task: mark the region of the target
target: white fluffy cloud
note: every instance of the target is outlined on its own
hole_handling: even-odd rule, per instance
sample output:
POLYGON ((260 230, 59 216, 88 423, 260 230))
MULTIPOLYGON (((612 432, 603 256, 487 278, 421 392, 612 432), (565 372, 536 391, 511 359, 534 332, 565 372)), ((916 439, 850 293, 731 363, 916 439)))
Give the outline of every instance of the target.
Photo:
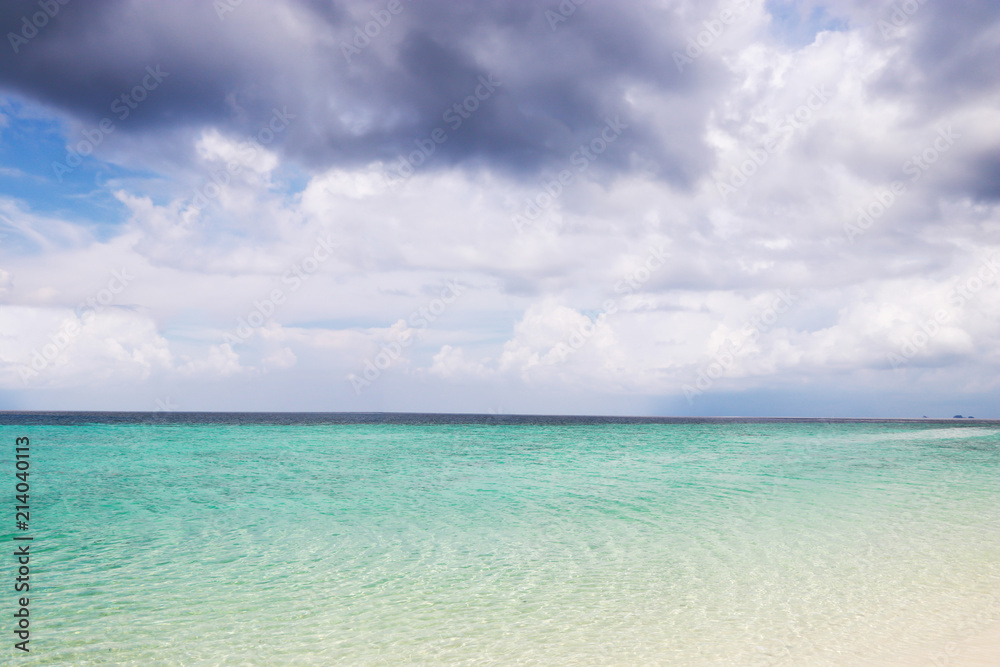
MULTIPOLYGON (((644 69, 652 57, 609 42, 607 57, 619 68, 599 95, 587 90, 587 103, 608 112, 550 122, 554 148, 536 162, 529 141, 521 158, 488 143, 500 136, 512 142, 521 115, 499 94, 446 141, 402 182, 390 186, 385 172, 425 134, 320 165, 301 142, 313 123, 317 148, 339 146, 317 123, 319 107, 344 115, 352 106, 320 86, 288 130, 296 150, 248 145, 243 134, 210 119, 165 136, 183 158, 156 157, 162 174, 110 178, 102 186, 122 210, 122 223, 95 227, 32 199, 0 198, 0 356, 3 388, 12 391, 58 388, 87 400, 109 386, 166 387, 187 409, 221 407, 202 387, 256 392, 257 403, 312 409, 488 409, 530 394, 533 412, 564 410, 566 394, 593 396, 585 411, 600 410, 601 396, 636 397, 614 409, 641 411, 657 396, 673 411, 726 410, 708 398, 741 395, 738 409, 774 415, 773 404, 747 402, 747 394, 840 396, 845 410, 866 415, 921 393, 921 410, 953 411, 943 393, 986 405, 1000 364, 999 201, 984 178, 1000 145, 1000 87, 979 71, 980 87, 949 87, 947 97, 930 104, 920 77, 941 87, 951 80, 929 61, 934 15, 929 6, 888 37, 877 26, 886 9, 827 2, 836 25, 818 26, 800 44, 764 3, 755 3, 693 62, 678 70, 667 53, 669 86, 654 85, 644 69), (587 159, 579 147, 601 135, 616 108, 624 119, 620 137, 587 159), (116 272, 132 277, 104 304, 116 272), (64 345, 52 341, 75 321, 75 332, 64 345)), ((517 51, 500 41, 467 48, 483 63, 504 56, 496 71, 521 72, 502 85, 547 109, 577 89, 548 92, 555 60, 534 72, 516 70, 517 51)), ((414 96, 375 113, 359 101, 350 120, 358 137, 387 136, 427 110, 414 96)), ((678 7, 659 30, 679 50, 722 8, 678 7)), ((320 28, 286 15, 306 50, 322 43, 320 28)), ((552 39, 571 45, 592 27, 583 7, 579 26, 560 26, 552 39)), ((392 39, 364 56, 381 66, 408 42, 392 39)), ((144 163, 123 143, 103 156, 135 169, 144 163)), ((229 98, 236 119, 250 114, 255 87, 229 98)), ((7 133, 18 113, 5 112, 7 133)))

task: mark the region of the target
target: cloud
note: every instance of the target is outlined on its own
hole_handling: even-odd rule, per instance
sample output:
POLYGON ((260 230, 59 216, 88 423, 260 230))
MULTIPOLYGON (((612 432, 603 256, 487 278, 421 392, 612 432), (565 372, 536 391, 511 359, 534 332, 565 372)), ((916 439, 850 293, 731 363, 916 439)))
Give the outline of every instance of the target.
POLYGON ((54 388, 141 382, 156 372, 170 368, 172 360, 168 342, 157 332, 155 325, 150 319, 121 308, 109 308, 101 312, 85 311, 80 315, 68 309, 8 307, 0 308, 0 345, 1 381, 7 389, 22 389, 29 386, 54 388))
MULTIPOLYGON (((605 158, 601 169, 622 170, 637 158, 672 182, 687 186, 707 166, 711 156, 700 139, 714 74, 699 70, 682 77, 673 64, 670 53, 681 45, 684 28, 676 11, 645 4, 589 5, 553 34, 544 16, 546 7, 535 3, 495 1, 477 4, 476 11, 457 11, 447 2, 410 3, 369 49, 347 61, 342 51, 358 27, 372 20, 367 2, 324 3, 288 0, 238 8, 220 20, 211 5, 191 0, 167 4, 136 0, 115 0, 88 6, 69 4, 18 53, 3 51, 0 85, 57 108, 86 124, 113 116, 112 104, 142 83, 147 67, 159 67, 169 75, 115 129, 126 136, 161 135, 156 151, 184 160, 183 141, 209 127, 234 136, 256 133, 275 108, 287 108, 298 117, 280 144, 286 155, 315 169, 395 160, 438 127, 448 134, 428 168, 483 164, 526 175, 564 161, 607 116, 622 115, 632 127, 619 150, 605 158), (639 99, 670 105, 670 124, 637 108, 639 99), (480 87, 481 77, 500 82, 491 99, 462 106, 480 87)), ((0 24, 12 26, 37 9, 31 2, 11 2, 0 13, 0 24)))
MULTIPOLYGON (((407 3, 365 41, 356 36, 373 20, 370 3, 292 0, 240 4, 220 18, 210 3, 113 0, 89 5, 70 3, 18 51, 0 49, 3 127, 6 149, 0 184, 0 290, 7 316, 0 331, 7 387, 78 389, 84 397, 86 384, 159 387, 187 408, 208 383, 264 405, 270 399, 321 409, 516 405, 565 411, 569 395, 596 410, 612 395, 622 411, 661 399, 660 409, 747 408, 749 395, 832 396, 865 411, 889 397, 994 391, 998 357, 995 283, 969 283, 1000 244, 998 83, 995 3, 938 4, 834 2, 748 2, 722 20, 731 3, 586 3, 553 24, 545 3, 491 1, 461 8, 442 1, 407 3), (15 370, 86 302, 111 299, 43 374, 24 383, 15 370), (115 127, 65 185, 56 182, 50 166, 107 116, 115 127), (463 292, 430 318, 421 316, 451 283, 463 292), (378 359, 378 380, 356 394, 350 382, 378 359), (117 118, 110 104, 144 87, 126 119, 117 118), (105 208, 84 221, 76 204, 103 200, 105 208), (124 289, 111 295, 112 271, 132 276, 124 289), (148 66, 170 74, 147 91, 148 66), (780 293, 794 294, 794 303, 779 313, 773 303, 780 293), (684 386, 702 391, 688 405, 684 386)), ((13 30, 37 4, 13 1, 0 10, 0 23, 13 30)))
POLYGON ((488 377, 493 374, 493 370, 482 362, 466 360, 464 352, 461 348, 454 348, 449 345, 444 345, 441 349, 433 358, 433 363, 429 370, 430 373, 447 379, 458 379, 469 377, 480 379, 488 377))
POLYGON ((298 359, 289 347, 284 347, 273 354, 265 358, 262 363, 263 367, 268 370, 284 370, 293 367, 298 359))
MULTIPOLYGON (((239 356, 228 344, 212 345, 205 358, 187 361, 178 370, 182 375, 205 376, 216 378, 220 377, 225 378, 248 371, 241 365, 239 356)), ((278 355, 276 359, 280 360, 282 356, 278 355)))

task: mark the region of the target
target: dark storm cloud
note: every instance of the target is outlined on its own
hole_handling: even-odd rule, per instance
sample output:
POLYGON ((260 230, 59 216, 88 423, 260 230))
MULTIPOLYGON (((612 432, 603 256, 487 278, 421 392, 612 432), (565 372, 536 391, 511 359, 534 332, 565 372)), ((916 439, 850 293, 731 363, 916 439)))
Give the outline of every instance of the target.
POLYGON ((1000 201, 1000 147, 990 153, 982 155, 977 159, 971 161, 971 172, 968 176, 968 191, 978 200, 983 201, 996 202, 1000 201))
MULTIPOLYGON (((1000 45, 994 37, 1000 14, 1000 5, 994 0, 972 0, 950 3, 940 3, 923 0, 905 0, 892 3, 882 10, 877 33, 884 41, 900 46, 875 88, 880 94, 907 99, 907 104, 920 111, 913 120, 942 118, 959 109, 977 104, 990 104, 1000 82, 1000 45)), ((955 197, 970 196, 977 200, 996 201, 1000 196, 998 185, 1000 145, 977 146, 966 164, 957 167, 946 189, 955 197)))
MULTIPOLYGON (((10 33, 23 34, 23 17, 39 13, 39 3, 19 1, 6 4, 0 12, 0 25, 5 32, 6 42, 0 50, 0 84, 56 106, 85 120, 94 120, 108 115, 111 102, 141 83, 145 67, 159 65, 172 76, 171 84, 138 110, 128 129, 138 129, 148 123, 177 123, 220 115, 226 110, 224 96, 218 93, 240 80, 239 68, 226 62, 231 59, 223 43, 213 44, 196 36, 195 32, 172 34, 170 22, 162 22, 152 8, 143 13, 123 2, 68 3, 26 43, 11 44, 10 33), (198 66, 198 60, 212 64, 198 66)), ((196 14, 189 14, 195 26, 212 17, 209 4, 196 14)))
MULTIPOLYGON (((708 56, 679 73, 671 57, 689 35, 671 12, 640 4, 585 3, 556 24, 552 19, 560 4, 503 0, 476 3, 400 1, 402 10, 367 45, 345 54, 345 46, 388 3, 336 3, 319 0, 243 1, 220 19, 212 3, 183 0, 167 3, 118 0, 95 2, 70 1, 15 54, 9 43, 0 48, 0 86, 59 108, 80 120, 93 121, 107 115, 110 102, 140 82, 146 66, 160 65, 170 77, 137 111, 123 132, 158 132, 165 137, 211 125, 238 135, 256 130, 276 106, 297 115, 282 147, 289 156, 315 168, 395 159, 439 126, 449 132, 428 168, 469 161, 529 174, 560 167, 581 142, 590 140, 609 117, 620 116, 630 129, 600 161, 599 170, 624 170, 636 160, 676 183, 688 184, 708 167, 711 157, 701 138, 718 71, 708 56), (449 127, 442 114, 474 93, 481 77, 492 76, 502 84, 457 129, 449 127), (627 96, 634 91, 669 101, 657 114, 635 115, 627 96), (653 124, 652 116, 673 119, 669 124, 653 124)), ((38 3, 18 0, 0 8, 0 27, 6 32, 19 32, 23 16, 39 12, 38 3)))
POLYGON ((885 6, 879 17, 877 34, 883 41, 899 43, 900 48, 882 76, 881 89, 886 92, 911 94, 920 98, 928 111, 938 112, 960 106, 973 98, 986 94, 992 95, 1000 78, 997 64, 1000 60, 1000 43, 993 37, 1000 14, 1000 4, 993 0, 967 0, 960 2, 939 3, 926 0, 898 0, 885 6))

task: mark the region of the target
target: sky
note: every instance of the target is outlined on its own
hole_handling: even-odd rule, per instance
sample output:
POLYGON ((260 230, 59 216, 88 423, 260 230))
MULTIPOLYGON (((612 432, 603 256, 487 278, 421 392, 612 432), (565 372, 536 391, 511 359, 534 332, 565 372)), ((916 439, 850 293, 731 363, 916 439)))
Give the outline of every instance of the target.
POLYGON ((668 1, 212 0, 14 0, 0 9, 0 409, 456 412, 515 414, 866 417, 1000 417, 1000 4, 994 0, 668 1))

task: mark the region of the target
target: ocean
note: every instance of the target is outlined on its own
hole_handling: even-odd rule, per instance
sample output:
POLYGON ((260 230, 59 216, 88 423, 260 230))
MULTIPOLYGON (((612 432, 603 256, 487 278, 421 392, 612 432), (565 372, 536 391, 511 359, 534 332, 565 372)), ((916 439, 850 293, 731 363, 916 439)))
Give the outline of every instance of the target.
POLYGON ((5 413, 0 415, 3 518, 0 596, 3 665, 806 665, 961 664, 961 643, 1000 621, 1000 422, 973 420, 870 421, 733 419, 656 419, 375 414, 5 413), (29 437, 30 522, 15 524, 18 437, 29 437), (30 592, 16 594, 17 548, 30 544, 30 592), (29 597, 29 653, 16 649, 20 596, 29 597))

